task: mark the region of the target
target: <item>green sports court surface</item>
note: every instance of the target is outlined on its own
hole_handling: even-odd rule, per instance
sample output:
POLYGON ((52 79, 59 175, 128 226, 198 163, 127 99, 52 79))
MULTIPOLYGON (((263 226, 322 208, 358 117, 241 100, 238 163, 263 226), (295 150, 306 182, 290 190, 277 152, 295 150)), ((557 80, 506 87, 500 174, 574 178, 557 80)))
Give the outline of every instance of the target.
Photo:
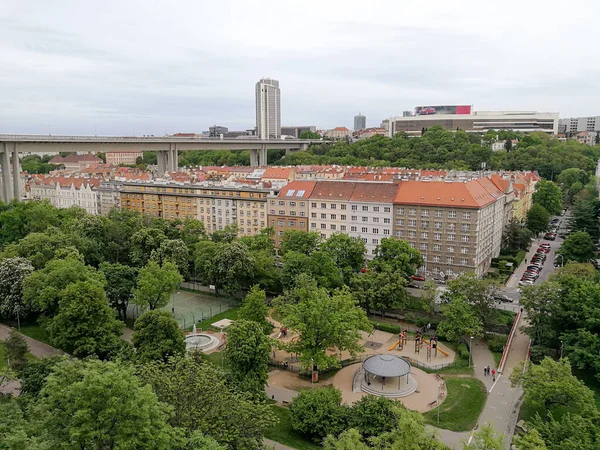
MULTIPOLYGON (((196 292, 191 292, 182 290, 178 290, 173 293, 168 304, 161 309, 172 312, 174 308, 174 316, 180 326, 187 328, 198 322, 216 315, 227 310, 237 304, 228 298, 216 297, 210 293, 196 292)), ((138 317, 144 311, 140 311, 138 307, 130 305, 130 314, 138 317)))

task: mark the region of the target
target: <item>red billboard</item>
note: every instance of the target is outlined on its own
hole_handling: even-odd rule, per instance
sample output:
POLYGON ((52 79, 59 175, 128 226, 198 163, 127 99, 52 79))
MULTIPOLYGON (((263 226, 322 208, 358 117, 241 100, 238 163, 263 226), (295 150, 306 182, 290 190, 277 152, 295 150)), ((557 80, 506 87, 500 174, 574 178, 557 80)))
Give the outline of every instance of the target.
POLYGON ((421 106, 415 107, 415 115, 423 115, 444 114, 465 115, 471 114, 471 105, 445 105, 443 106, 421 106))

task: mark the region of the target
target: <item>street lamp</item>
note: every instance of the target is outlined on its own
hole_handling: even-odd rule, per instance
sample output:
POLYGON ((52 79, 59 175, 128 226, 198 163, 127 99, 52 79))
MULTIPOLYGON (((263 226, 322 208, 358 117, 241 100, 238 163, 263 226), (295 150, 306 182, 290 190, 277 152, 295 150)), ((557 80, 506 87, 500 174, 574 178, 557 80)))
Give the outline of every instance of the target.
POLYGON ((560 343, 561 341, 560 357, 561 360, 563 357, 564 342, 561 339, 560 343))
POLYGON ((468 367, 470 368, 471 366, 471 362, 472 344, 473 336, 470 337, 469 346, 469 363, 468 367))
POLYGON ((438 385, 438 389, 437 406, 437 423, 439 426, 440 418, 440 389, 441 385, 439 383, 438 385))

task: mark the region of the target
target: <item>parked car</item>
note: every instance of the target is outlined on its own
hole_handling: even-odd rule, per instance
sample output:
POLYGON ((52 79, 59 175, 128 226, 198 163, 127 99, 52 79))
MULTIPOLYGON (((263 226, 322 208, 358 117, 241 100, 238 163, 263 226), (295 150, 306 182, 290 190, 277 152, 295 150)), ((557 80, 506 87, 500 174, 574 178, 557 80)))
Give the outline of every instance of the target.
POLYGON ((541 248, 546 248, 551 249, 551 245, 547 243, 543 243, 538 246, 541 248))
POLYGON ((548 253, 550 252, 550 248, 544 247, 540 247, 538 248, 536 253, 541 253, 539 252, 548 253))
POLYGON ((518 284, 521 286, 526 285, 532 285, 534 284, 534 280, 526 279, 521 279, 518 284))
POLYGON ((424 276, 416 275, 412 275, 410 278, 415 281, 425 281, 425 277, 424 276))
POLYGON ((494 296, 494 299, 500 302, 508 302, 512 303, 513 301, 514 300, 505 295, 501 294, 494 296))
POLYGON ((527 267, 527 271, 533 271, 540 272, 542 269, 541 265, 536 265, 534 264, 527 267))
POLYGON ((556 233, 546 233, 543 238, 545 240, 549 240, 554 241, 556 238, 556 233))

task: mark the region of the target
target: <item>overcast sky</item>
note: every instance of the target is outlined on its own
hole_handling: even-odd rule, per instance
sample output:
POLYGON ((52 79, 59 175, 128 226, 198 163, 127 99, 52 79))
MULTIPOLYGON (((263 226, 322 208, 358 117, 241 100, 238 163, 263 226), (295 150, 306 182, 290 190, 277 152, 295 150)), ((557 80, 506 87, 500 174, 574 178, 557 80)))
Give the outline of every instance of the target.
POLYGON ((238 130, 255 126, 254 85, 263 76, 280 80, 283 125, 314 125, 323 129, 338 126, 352 127, 353 116, 360 111, 367 116, 367 126, 377 126, 383 119, 419 105, 472 104, 477 109, 559 111, 561 116, 600 115, 600 6, 597 0, 582 1, 528 0, 494 2, 483 0, 362 1, 344 0, 212 1, 152 0, 0 0, 0 133, 105 134, 156 134, 202 131, 214 123, 238 130))

